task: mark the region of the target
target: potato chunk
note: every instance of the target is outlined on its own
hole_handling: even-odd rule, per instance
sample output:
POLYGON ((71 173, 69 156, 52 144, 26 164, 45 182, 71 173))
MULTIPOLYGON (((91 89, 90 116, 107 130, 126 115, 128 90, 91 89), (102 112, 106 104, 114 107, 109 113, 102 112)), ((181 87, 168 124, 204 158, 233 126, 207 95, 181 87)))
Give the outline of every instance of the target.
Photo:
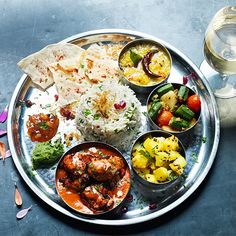
POLYGON ((178 101, 177 96, 175 92, 171 90, 172 91, 169 91, 162 96, 161 96, 160 100, 166 105, 164 105, 167 110, 173 111, 178 101))
POLYGON ((148 180, 148 181, 153 183, 157 183, 157 180, 154 175, 150 174, 146 174, 145 178, 146 176, 146 180, 148 180))
POLYGON ((178 157, 173 163, 169 164, 170 168, 179 175, 181 175, 183 173, 184 169, 184 168, 186 165, 187 164, 185 159, 183 158, 185 157, 180 156, 182 157, 178 157))
POLYGON ((148 165, 148 159, 146 157, 139 153, 136 153, 132 160, 133 164, 133 165, 135 168, 139 168, 143 169, 147 167, 148 165))
POLYGON ((166 181, 168 179, 169 175, 168 170, 164 167, 160 167, 154 171, 153 172, 154 175, 157 181, 162 182, 166 181))
POLYGON ((165 152, 158 152, 157 154, 156 152, 155 159, 155 164, 157 167, 166 166, 167 164, 167 162, 169 158, 168 154, 165 152))
POLYGON ((155 155, 155 147, 156 147, 158 143, 154 141, 153 137, 152 139, 148 137, 144 142, 143 145, 146 150, 150 155, 150 156, 154 157, 155 155))

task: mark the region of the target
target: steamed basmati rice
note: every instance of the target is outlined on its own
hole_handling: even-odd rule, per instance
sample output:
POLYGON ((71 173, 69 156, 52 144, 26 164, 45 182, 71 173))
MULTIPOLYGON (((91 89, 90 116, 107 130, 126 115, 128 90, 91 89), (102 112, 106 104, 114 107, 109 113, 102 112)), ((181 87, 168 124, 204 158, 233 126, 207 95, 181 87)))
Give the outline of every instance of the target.
POLYGON ((124 150, 128 148, 138 132, 141 124, 141 105, 139 101, 132 90, 126 86, 119 84, 114 81, 106 81, 102 83, 95 85, 82 96, 78 106, 76 118, 76 123, 78 128, 84 136, 85 140, 94 141, 102 141, 110 144, 120 149, 124 150), (117 104, 122 104, 126 104, 124 108, 117 107, 117 104))

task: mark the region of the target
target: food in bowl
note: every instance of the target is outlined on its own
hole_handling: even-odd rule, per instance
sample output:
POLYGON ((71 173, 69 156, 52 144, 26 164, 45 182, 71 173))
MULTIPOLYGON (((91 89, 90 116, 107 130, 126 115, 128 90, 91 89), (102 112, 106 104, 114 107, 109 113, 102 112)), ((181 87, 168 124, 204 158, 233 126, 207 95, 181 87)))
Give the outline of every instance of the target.
POLYGON ((173 83, 168 83, 158 87, 150 94, 147 102, 148 116, 152 124, 154 124, 154 128, 160 128, 166 131, 173 132, 182 132, 188 130, 196 124, 201 112, 201 101, 199 96, 191 89, 184 85, 173 83))
POLYGON ((103 214, 116 208, 124 200, 130 189, 130 170, 126 161, 120 152, 111 146, 104 143, 91 142, 87 142, 74 147, 63 156, 56 171, 56 187, 59 194, 65 203, 78 212, 91 215, 103 214))
POLYGON ((41 113, 38 114, 30 115, 28 120, 26 124, 28 130, 28 134, 32 141, 35 142, 35 141, 40 142, 45 142, 50 140, 54 137, 57 132, 59 124, 59 121, 58 116, 50 113, 47 114, 41 113))
POLYGON ((32 159, 31 157, 32 162, 32 166, 35 171, 37 169, 48 168, 54 165, 60 158, 63 155, 64 151, 64 147, 61 137, 53 142, 52 141, 52 140, 45 142, 40 142, 36 144, 32 152, 32 159))
POLYGON ((138 132, 141 125, 141 105, 139 101, 132 90, 126 86, 110 81, 105 81, 105 82, 95 85, 82 96, 78 106, 78 110, 76 116, 76 123, 78 128, 84 136, 85 140, 98 141, 109 143, 120 149, 127 149, 127 148, 138 132))
POLYGON ((171 66, 171 58, 169 53, 166 48, 157 42, 151 40, 145 39, 140 39, 133 41, 125 46, 120 55, 119 62, 120 68, 123 70, 125 78, 130 82, 140 86, 152 86, 160 83, 165 80, 168 76, 170 72, 171 66))
POLYGON ((157 184, 169 182, 175 179, 182 174, 187 163, 185 157, 182 145, 180 143, 177 137, 173 135, 169 135, 168 133, 158 133, 158 136, 154 133, 151 132, 142 136, 137 140, 132 149, 132 165, 134 169, 138 176, 147 181, 153 183, 157 184))

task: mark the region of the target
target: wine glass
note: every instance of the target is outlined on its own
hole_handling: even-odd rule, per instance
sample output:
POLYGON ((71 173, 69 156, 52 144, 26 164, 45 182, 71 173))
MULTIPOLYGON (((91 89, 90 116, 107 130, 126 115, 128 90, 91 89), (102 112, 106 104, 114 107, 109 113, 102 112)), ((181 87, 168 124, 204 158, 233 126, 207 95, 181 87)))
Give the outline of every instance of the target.
POLYGON ((204 41, 204 54, 206 61, 203 62, 200 68, 203 73, 208 80, 211 87, 216 97, 223 98, 231 98, 236 96, 236 6, 228 6, 219 10, 215 15, 209 25, 206 31, 204 41))

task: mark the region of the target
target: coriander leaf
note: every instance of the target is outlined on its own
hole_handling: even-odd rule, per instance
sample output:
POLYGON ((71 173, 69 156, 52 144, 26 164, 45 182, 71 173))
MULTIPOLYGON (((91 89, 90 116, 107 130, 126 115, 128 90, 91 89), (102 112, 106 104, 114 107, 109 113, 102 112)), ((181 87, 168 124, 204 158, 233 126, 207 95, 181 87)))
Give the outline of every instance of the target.
POLYGON ((148 152, 143 150, 139 150, 139 153, 144 156, 150 161, 153 162, 153 159, 148 152))
POLYGON ((86 110, 83 110, 83 114, 86 116, 90 115, 91 113, 92 112, 88 109, 84 109, 86 110))
POLYGON ((207 139, 207 137, 202 137, 202 142, 205 143, 206 143, 207 139))

